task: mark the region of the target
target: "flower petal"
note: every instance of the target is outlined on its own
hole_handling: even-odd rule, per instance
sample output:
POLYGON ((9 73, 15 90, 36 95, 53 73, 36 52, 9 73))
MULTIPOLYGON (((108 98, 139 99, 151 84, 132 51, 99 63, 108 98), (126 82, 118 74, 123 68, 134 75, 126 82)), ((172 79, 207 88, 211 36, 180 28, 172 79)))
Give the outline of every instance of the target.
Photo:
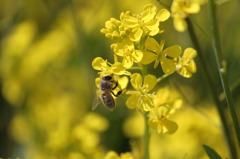
POLYGON ((156 96, 151 94, 146 94, 148 95, 145 95, 141 98, 139 107, 143 110, 145 111, 149 111, 153 109, 155 106, 154 101, 156 96))
POLYGON ((117 62, 113 64, 111 68, 113 73, 117 75, 123 75, 125 73, 125 69, 122 63, 118 62, 117 62))
POLYGON ((96 70, 102 70, 102 67, 106 67, 107 66, 107 62, 102 58, 100 57, 96 57, 92 62, 92 67, 96 70))
POLYGON ((132 16, 125 14, 123 15, 126 15, 122 18, 124 18, 123 23, 124 25, 130 28, 134 28, 134 27, 138 26, 138 19, 132 16))
POLYGON ((186 21, 182 18, 177 18, 177 17, 173 19, 173 23, 176 30, 180 32, 184 32, 186 30, 187 26, 187 25, 186 21))
POLYGON ((165 88, 161 88, 157 91, 156 96, 157 96, 156 101, 156 105, 158 106, 163 105, 163 104, 168 102, 169 94, 170 96, 170 91, 168 87, 163 87, 165 88))
POLYGON ((151 30, 155 30, 155 29, 159 28, 159 22, 158 21, 154 19, 155 20, 152 20, 145 24, 144 26, 151 31, 151 30))
POLYGON ((151 36, 154 36, 158 34, 159 33, 161 33, 160 29, 158 28, 160 27, 158 27, 154 29, 149 32, 150 37, 151 36))
POLYGON ((189 78, 193 75, 186 69, 188 68, 185 67, 181 68, 181 69, 177 71, 180 75, 186 78, 189 78))
POLYGON ((153 117, 149 119, 148 122, 149 127, 153 129, 157 129, 158 125, 158 119, 154 117, 153 117))
POLYGON ((156 18, 157 20, 162 21, 166 21, 170 16, 170 12, 166 9, 162 9, 157 13, 156 18))
POLYGON ((135 29, 131 32, 129 36, 130 40, 135 41, 136 42, 140 40, 143 33, 143 30, 141 28, 137 28, 135 29))
POLYGON ((126 56, 122 61, 122 63, 125 68, 129 68, 133 66, 133 58, 129 56, 126 56))
POLYGON ((188 3, 190 4, 186 6, 188 7, 184 7, 183 10, 187 13, 193 14, 194 13, 198 13, 200 11, 200 7, 199 3, 188 3))
POLYGON ((192 73, 195 73, 197 68, 196 69, 196 65, 194 61, 192 60, 187 66, 183 66, 182 68, 178 70, 178 73, 182 76, 186 78, 190 78, 192 75, 192 73))
POLYGON ((101 80, 101 78, 99 77, 95 79, 95 83, 98 88, 99 88, 101 80))
POLYGON ((138 103, 139 99, 137 94, 134 94, 129 97, 128 98, 126 102, 126 106, 130 109, 134 109, 137 108, 138 103))
POLYGON ((161 60, 161 65, 164 73, 167 74, 173 74, 171 73, 175 72, 176 68, 176 65, 173 60, 172 60, 165 58, 161 60))
POLYGON ((187 48, 184 50, 183 57, 181 58, 186 59, 190 59, 191 60, 197 56, 197 51, 195 49, 191 48, 187 48))
POLYGON ((196 65, 193 59, 189 64, 190 65, 186 66, 189 71, 189 72, 194 73, 196 73, 197 69, 196 65))
POLYGON ((145 6, 144 11, 142 14, 142 18, 141 16, 142 21, 147 22, 148 22, 153 19, 156 14, 156 6, 152 5, 153 4, 149 4, 145 6))
POLYGON ((134 62, 140 62, 142 60, 143 56, 143 52, 140 50, 135 50, 132 54, 132 56, 134 60, 134 62))
POLYGON ((178 45, 175 45, 171 46, 167 48, 163 51, 163 54, 168 56, 171 57, 179 57, 181 55, 182 51, 180 46, 178 45))
POLYGON ((149 38, 145 41, 145 45, 146 49, 157 53, 160 48, 160 47, 157 41, 153 38, 149 38))
POLYGON ((151 91, 153 89, 157 82, 157 78, 153 75, 149 74, 145 76, 144 79, 144 87, 145 87, 147 92, 151 91))
POLYGON ((164 126, 166 129, 168 134, 172 134, 176 132, 178 128, 178 126, 176 122, 165 119, 165 120, 162 121, 164 125, 164 126))
POLYGON ((147 51, 143 51, 143 57, 141 61, 142 64, 148 64, 152 62, 156 59, 157 55, 151 52, 147 51))
POLYGON ((135 73, 131 75, 131 80, 130 80, 132 85, 136 91, 137 90, 142 86, 142 75, 139 74, 139 73, 135 73))
POLYGON ((120 85, 121 89, 125 89, 127 86, 129 81, 128 77, 124 76, 122 76, 122 77, 118 79, 118 84, 120 85))

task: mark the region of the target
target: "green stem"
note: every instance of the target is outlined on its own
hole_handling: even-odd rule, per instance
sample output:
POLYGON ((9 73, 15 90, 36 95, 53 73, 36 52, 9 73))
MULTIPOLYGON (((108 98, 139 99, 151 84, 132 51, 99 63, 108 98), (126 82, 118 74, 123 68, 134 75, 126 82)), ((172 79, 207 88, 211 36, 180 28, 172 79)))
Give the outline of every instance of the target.
MULTIPOLYGON (((150 158, 149 149, 150 139, 150 135, 148 121, 148 112, 143 112, 143 113, 145 124, 144 140, 144 159, 148 159, 150 158)), ((148 71, 146 66, 144 64, 142 67, 142 75, 145 76, 148 74, 148 71)))
POLYGON ((150 139, 150 135, 148 123, 148 112, 143 112, 145 124, 145 128, 144 139, 144 159, 148 159, 150 158, 149 149, 150 139))
POLYGON ((131 67, 126 70, 138 70, 142 71, 142 67, 131 67))
POLYGON ((211 94, 212 92, 213 99, 216 105, 221 121, 228 146, 231 157, 232 158, 237 158, 237 154, 238 148, 237 150, 234 143, 234 139, 232 138, 231 131, 228 126, 228 123, 225 116, 224 106, 223 106, 218 97, 218 95, 217 91, 214 86, 215 84, 213 79, 211 78, 209 70, 207 68, 207 64, 204 59, 204 55, 202 51, 201 50, 197 37, 193 28, 193 26, 189 18, 186 19, 188 25, 188 29, 189 35, 196 50, 197 50, 198 54, 197 58, 199 58, 200 64, 203 69, 203 74, 204 72, 206 79, 207 77, 208 84, 210 88, 211 94))
POLYGON ((157 83, 158 83, 165 79, 172 74, 165 74, 163 75, 157 79, 157 83))
POLYGON ((234 103, 228 82, 226 76, 226 74, 221 72, 221 67, 222 69, 221 62, 223 62, 222 53, 219 35, 218 30, 218 24, 216 16, 216 7, 213 0, 210 0, 209 3, 209 10, 211 25, 211 29, 213 34, 212 43, 214 51, 214 54, 218 69, 218 75, 220 79, 223 91, 224 92, 227 105, 230 111, 230 112, 234 127, 237 138, 238 145, 240 146, 240 127, 238 119, 235 108, 234 103))

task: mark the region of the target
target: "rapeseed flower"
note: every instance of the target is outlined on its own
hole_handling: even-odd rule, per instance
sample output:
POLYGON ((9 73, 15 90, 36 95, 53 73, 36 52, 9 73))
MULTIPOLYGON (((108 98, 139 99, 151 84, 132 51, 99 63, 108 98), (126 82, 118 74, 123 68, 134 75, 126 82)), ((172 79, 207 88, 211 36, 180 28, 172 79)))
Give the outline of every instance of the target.
POLYGON ((160 107, 154 108, 150 113, 150 117, 148 121, 150 128, 155 129, 156 129, 158 133, 166 133, 173 134, 178 128, 178 126, 176 122, 172 121, 167 119, 168 113, 169 115, 170 108, 162 106, 160 107))
POLYGON ((131 40, 127 39, 125 39, 120 43, 112 44, 111 47, 117 56, 123 57, 122 63, 125 68, 129 68, 133 66, 134 62, 137 63, 141 61, 143 56, 143 54, 141 50, 135 50, 134 44, 131 40))
POLYGON ((173 23, 176 30, 180 32, 182 32, 186 30, 187 26, 187 24, 185 20, 189 15, 190 14, 195 14, 199 12, 200 12, 200 5, 204 3, 206 1, 202 0, 174 0, 171 7, 171 11, 173 19, 173 23))
POLYGON ((196 72, 197 71, 196 64, 194 60, 194 59, 197 55, 197 53, 195 49, 191 48, 186 48, 188 49, 185 49, 182 57, 179 57, 177 67, 177 72, 184 77, 189 78, 193 75, 192 74, 196 72))
POLYGON ((153 4, 149 4, 145 7, 143 12, 138 14, 134 14, 128 11, 129 12, 122 13, 120 17, 121 17, 122 23, 126 28, 130 28, 131 30, 130 34, 129 32, 129 37, 131 41, 138 42, 141 38, 142 36, 147 35, 153 36, 161 32, 159 27, 159 23, 168 19, 170 15, 169 11, 168 11, 165 9, 163 9, 158 12, 156 6, 152 5, 153 4))
POLYGON ((112 18, 108 21, 106 21, 105 26, 105 28, 101 29, 101 33, 105 34, 106 37, 115 41, 119 42, 126 37, 127 32, 129 32, 124 26, 123 24, 122 26, 122 22, 114 18, 112 18))
POLYGON ((163 72, 166 74, 170 74, 176 71, 176 63, 175 58, 177 58, 180 56, 181 52, 181 47, 178 45, 174 45, 169 47, 163 50, 165 42, 162 39, 159 44, 155 39, 151 38, 148 38, 145 42, 145 46, 146 50, 143 53, 143 58, 141 62, 141 63, 146 64, 148 64, 154 61, 155 61, 154 68, 158 68, 157 67, 160 62, 163 72))
POLYGON ((110 74, 119 75, 130 75, 130 73, 129 72, 125 70, 124 66, 120 62, 116 62, 113 64, 112 64, 108 62, 102 58, 100 57, 96 57, 92 62, 92 67, 96 70, 102 71, 99 73, 101 77, 104 75, 112 75, 110 74))
POLYGON ((170 89, 168 88, 161 88, 163 89, 159 89, 156 95, 157 97, 155 101, 156 107, 150 111, 150 116, 148 122, 149 126, 153 129, 156 129, 158 133, 167 133, 171 134, 177 131, 178 127, 177 123, 168 119, 170 114, 174 113, 176 109, 180 107, 182 104, 182 100, 178 98, 176 92, 168 90, 170 89))
POLYGON ((131 96, 127 99, 126 104, 129 109, 140 109, 144 111, 148 111, 155 107, 154 102, 156 96, 153 94, 148 93, 153 89, 157 82, 157 78, 153 75, 151 75, 149 74, 144 77, 144 82, 142 77, 143 76, 138 73, 135 73, 131 75, 131 80, 130 80, 133 87, 136 91, 128 91, 127 94, 131 94, 131 96))

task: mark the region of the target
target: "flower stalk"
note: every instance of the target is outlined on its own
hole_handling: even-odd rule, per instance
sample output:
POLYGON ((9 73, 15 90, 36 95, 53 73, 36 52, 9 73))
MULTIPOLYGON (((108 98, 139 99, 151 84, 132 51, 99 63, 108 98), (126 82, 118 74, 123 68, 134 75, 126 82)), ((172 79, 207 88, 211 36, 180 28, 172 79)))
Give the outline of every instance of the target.
MULTIPOLYGON (((146 111, 142 112, 144 117, 145 130, 144 133, 144 159, 149 159, 150 157, 149 149, 150 141, 150 134, 148 122, 148 112, 144 112, 146 111)), ((145 76, 148 74, 148 71, 146 66, 144 64, 142 67, 142 75, 145 76)))
POLYGON ((150 139, 150 135, 148 121, 148 112, 143 112, 145 125, 144 140, 144 159, 147 159, 151 158, 148 156, 150 155, 149 151, 150 139))
POLYGON ((157 81, 158 83, 167 78, 170 74, 165 74, 163 75, 157 79, 157 81))

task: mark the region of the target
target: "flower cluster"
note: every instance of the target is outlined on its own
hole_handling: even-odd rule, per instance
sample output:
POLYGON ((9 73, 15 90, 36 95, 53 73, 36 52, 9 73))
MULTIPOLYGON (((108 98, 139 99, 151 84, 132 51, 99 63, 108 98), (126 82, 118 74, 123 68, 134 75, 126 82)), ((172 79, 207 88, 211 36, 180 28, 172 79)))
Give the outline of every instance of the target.
POLYGON ((151 128, 156 129, 158 133, 166 133, 171 134, 175 132, 178 128, 178 127, 177 123, 168 119, 170 115, 174 113, 177 109, 181 107, 182 103, 182 101, 177 92, 172 89, 171 90, 167 87, 166 87, 158 90, 156 94, 157 98, 155 98, 155 103, 156 107, 151 111, 150 110, 150 115, 148 123, 151 128))
POLYGON ((92 67, 99 72, 100 77, 96 78, 96 84, 99 89, 101 89, 99 98, 104 98, 102 100, 105 105, 104 101, 110 93, 114 98, 109 97, 108 103, 115 99, 115 96, 120 94, 119 88, 124 89, 127 88, 128 82, 127 77, 129 77, 133 90, 129 89, 125 92, 129 96, 126 101, 127 108, 139 110, 141 112, 148 112, 148 123, 151 128, 156 129, 158 133, 174 133, 178 127, 176 123, 168 119, 170 114, 172 114, 181 103, 177 97, 174 97, 172 92, 168 89, 159 89, 155 94, 157 84, 163 79, 176 72, 182 76, 188 78, 192 76, 192 74, 196 72, 196 66, 194 59, 198 53, 192 48, 188 48, 183 51, 180 45, 174 45, 165 47, 166 43, 164 39, 156 40, 155 36, 164 32, 160 26, 161 23, 167 20, 170 16, 170 12, 166 9, 162 9, 158 11, 157 7, 151 4, 148 4, 141 13, 137 14, 132 13, 128 11, 120 14, 120 20, 112 18, 105 23, 105 27, 100 31, 108 38, 109 38, 115 42, 110 46, 114 53, 114 63, 112 64, 100 57, 95 58, 92 63, 92 67), (162 76, 147 74, 146 65, 151 67, 150 63, 154 63, 153 67, 156 68, 161 67, 162 76), (113 84, 116 86, 110 86, 107 91, 101 88, 102 84, 107 82, 109 84, 113 84), (109 81, 103 81, 105 76, 110 76, 113 78, 109 81), (142 74, 138 72, 131 72, 136 69, 136 70, 140 70, 142 74), (116 85, 120 86, 118 89, 116 85), (125 76, 124 80, 121 79, 125 76))
POLYGON ((195 14, 200 12, 200 6, 205 3, 205 0, 174 0, 172 3, 171 7, 171 11, 173 19, 173 23, 176 30, 180 32, 181 32, 185 31, 187 27, 187 22, 186 24, 185 18, 186 18, 191 14, 195 14))
POLYGON ((163 30, 160 30, 160 24, 165 21, 170 17, 170 13, 167 9, 163 9, 158 12, 156 6, 149 4, 144 9, 142 13, 136 14, 132 13, 129 11, 120 14, 120 20, 115 19, 111 18, 110 20, 105 23, 105 28, 100 31, 107 37, 115 41, 117 43, 112 44, 111 47, 114 52, 117 56, 122 58, 122 63, 125 68, 129 68, 133 66, 134 62, 140 64, 143 59, 143 54, 144 48, 141 44, 147 37, 156 35, 163 32, 163 30))

